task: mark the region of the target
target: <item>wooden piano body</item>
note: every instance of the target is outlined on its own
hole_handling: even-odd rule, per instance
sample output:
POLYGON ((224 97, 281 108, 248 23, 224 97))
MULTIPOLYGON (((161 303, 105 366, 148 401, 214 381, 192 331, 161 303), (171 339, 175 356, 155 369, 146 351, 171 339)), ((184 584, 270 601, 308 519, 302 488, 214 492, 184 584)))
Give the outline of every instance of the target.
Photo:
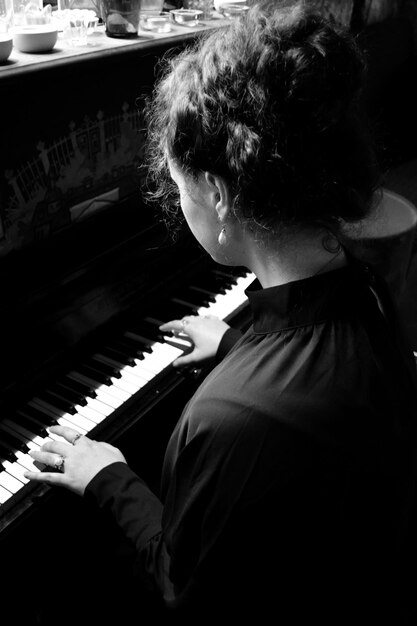
MULTIPOLYGON (((0 454, 4 462, 11 432, 3 427, 36 397, 125 330, 127 322, 143 319, 159 307, 167 313, 171 298, 215 267, 186 231, 174 243, 154 209, 143 201, 144 172, 140 169, 143 143, 140 98, 152 90, 157 63, 163 53, 180 48, 197 35, 197 29, 175 27, 169 36, 143 34, 136 40, 109 40, 100 28, 85 48, 71 49, 60 39, 51 54, 31 55, 14 51, 6 64, 0 67, 1 127, 2 148, 0 156, 0 321, 2 333, 0 371, 0 454)), ((42 606, 61 602, 48 593, 49 583, 70 555, 79 548, 83 558, 91 561, 90 543, 102 536, 84 502, 68 493, 29 483, 0 505, 0 546, 2 609, 0 619, 5 626, 19 617, 18 623, 42 624, 42 606)), ((111 442, 122 449, 129 461, 156 491, 165 445, 182 407, 198 384, 198 377, 178 373, 169 365, 93 429, 93 436, 111 442)), ((244 304, 239 309, 242 323, 245 316, 244 304)), ((213 20, 206 28, 220 25, 213 20)))

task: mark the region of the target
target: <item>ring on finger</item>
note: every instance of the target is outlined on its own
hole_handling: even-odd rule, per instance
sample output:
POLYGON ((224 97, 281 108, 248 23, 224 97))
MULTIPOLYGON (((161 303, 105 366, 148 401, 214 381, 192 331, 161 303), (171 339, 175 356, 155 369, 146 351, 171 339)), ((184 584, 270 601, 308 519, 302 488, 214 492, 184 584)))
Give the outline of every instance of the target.
POLYGON ((77 433, 73 438, 70 443, 74 446, 77 441, 82 435, 81 433, 77 433))
POLYGON ((62 472, 64 471, 65 459, 62 455, 59 455, 56 460, 54 464, 54 468, 58 471, 62 472))

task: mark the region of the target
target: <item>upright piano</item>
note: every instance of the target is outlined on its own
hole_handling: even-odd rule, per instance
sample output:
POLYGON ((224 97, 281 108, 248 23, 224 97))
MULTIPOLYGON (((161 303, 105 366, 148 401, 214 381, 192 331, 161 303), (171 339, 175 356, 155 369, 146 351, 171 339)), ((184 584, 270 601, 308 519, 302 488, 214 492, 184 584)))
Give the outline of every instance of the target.
POLYGON ((0 548, 2 608, 0 618, 5 626, 19 618, 26 624, 39 624, 36 607, 49 600, 43 592, 46 573, 38 574, 35 567, 44 552, 58 551, 68 534, 80 542, 80 516, 85 516, 85 508, 69 492, 27 482, 22 473, 33 464, 28 452, 51 437, 46 428, 53 423, 67 424, 96 439, 105 440, 121 448, 130 463, 157 492, 164 448, 183 407, 205 372, 177 372, 171 362, 190 345, 177 338, 160 335, 159 323, 193 313, 214 314, 242 328, 247 322, 245 288, 253 279, 244 268, 234 270, 214 264, 183 227, 174 239, 155 208, 143 199, 147 173, 142 170, 143 126, 140 100, 152 90, 160 57, 167 52, 174 54, 202 31, 223 25, 214 19, 197 29, 175 26, 170 34, 155 36, 141 31, 137 40, 110 40, 100 26, 84 48, 70 48, 60 37, 52 52, 41 55, 13 52, 8 62, 0 66, 1 129, 2 147, 0 158, 0 313, 1 335, 0 418, 0 548))

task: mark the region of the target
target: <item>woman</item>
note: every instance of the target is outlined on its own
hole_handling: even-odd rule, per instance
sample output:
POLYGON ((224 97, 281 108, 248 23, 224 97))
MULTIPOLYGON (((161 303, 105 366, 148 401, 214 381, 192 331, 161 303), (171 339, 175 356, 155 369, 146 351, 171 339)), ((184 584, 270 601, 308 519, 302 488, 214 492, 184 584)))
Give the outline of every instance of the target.
MULTIPOLYGON (((65 426, 50 429, 65 439, 47 444, 32 457, 62 471, 27 474, 28 478, 68 488, 112 515, 136 550, 135 575, 165 601, 169 623, 176 618, 196 623, 247 619, 280 624, 403 624, 410 611, 401 575, 411 550, 416 456, 416 379, 412 354, 402 343, 393 308, 380 281, 348 256, 338 239, 344 224, 362 220, 372 208, 378 180, 373 152, 357 104, 365 64, 351 36, 299 5, 272 9, 252 7, 245 19, 215 32, 172 60, 158 84, 149 111, 150 169, 159 184, 159 201, 179 197, 182 213, 194 236, 214 260, 222 264, 248 267, 258 278, 248 291, 254 325, 227 351, 229 330, 222 337, 223 360, 210 372, 184 410, 167 446, 160 495, 156 496, 128 466, 121 452, 109 444, 94 441, 65 426)), ((171 322, 166 328, 188 334, 198 343, 199 320, 188 318, 171 322)), ((215 337, 228 329, 213 322, 215 337)))

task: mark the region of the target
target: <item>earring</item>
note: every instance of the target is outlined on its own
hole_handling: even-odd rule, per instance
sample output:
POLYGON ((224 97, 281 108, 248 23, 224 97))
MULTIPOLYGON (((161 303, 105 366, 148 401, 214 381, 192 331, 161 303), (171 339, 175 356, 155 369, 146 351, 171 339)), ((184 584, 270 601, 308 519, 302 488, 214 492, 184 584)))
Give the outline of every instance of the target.
POLYGON ((221 246, 225 245, 227 240, 226 231, 225 227, 223 227, 220 232, 218 238, 218 242, 221 246))

